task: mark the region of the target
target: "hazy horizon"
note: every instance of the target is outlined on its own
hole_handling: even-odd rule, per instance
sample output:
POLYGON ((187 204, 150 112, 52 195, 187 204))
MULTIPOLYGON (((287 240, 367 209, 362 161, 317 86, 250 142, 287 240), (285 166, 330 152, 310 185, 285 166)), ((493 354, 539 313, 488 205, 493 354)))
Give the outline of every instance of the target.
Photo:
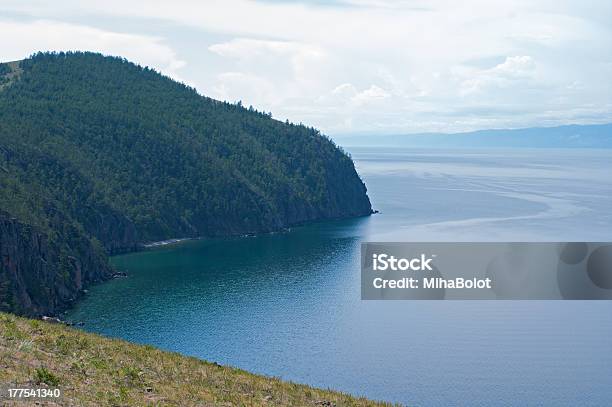
POLYGON ((582 124, 576 123, 571 123, 560 125, 541 126, 537 125, 526 127, 501 127, 485 128, 477 130, 449 132, 437 132, 433 131, 421 132, 407 132, 373 133, 366 131, 358 131, 342 133, 336 133, 330 134, 334 137, 351 137, 384 136, 416 136, 439 135, 460 135, 491 131, 514 131, 525 130, 548 129, 554 129, 568 127, 595 127, 612 126, 612 122, 608 122, 604 123, 586 123, 582 124))

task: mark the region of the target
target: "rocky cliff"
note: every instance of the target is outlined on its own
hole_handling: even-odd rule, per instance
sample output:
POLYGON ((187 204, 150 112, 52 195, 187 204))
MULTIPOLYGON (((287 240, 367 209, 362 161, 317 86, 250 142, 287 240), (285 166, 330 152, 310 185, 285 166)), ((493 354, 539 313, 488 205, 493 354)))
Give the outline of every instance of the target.
POLYGON ((106 258, 100 248, 94 247, 89 239, 83 237, 66 222, 57 223, 53 234, 49 235, 32 226, 22 223, 7 213, 2 211, 0 217, 0 311, 9 311, 21 314, 38 316, 58 313, 75 301, 87 285, 109 278, 112 273, 106 258))

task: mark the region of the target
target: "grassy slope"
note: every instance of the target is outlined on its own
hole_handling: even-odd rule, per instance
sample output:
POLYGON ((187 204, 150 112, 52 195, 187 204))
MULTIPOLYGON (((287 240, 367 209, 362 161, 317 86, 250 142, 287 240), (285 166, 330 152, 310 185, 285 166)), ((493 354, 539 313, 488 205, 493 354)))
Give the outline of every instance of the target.
POLYGON ((342 393, 317 389, 248 373, 244 371, 140 345, 87 333, 61 325, 16 317, 10 314, 0 313, 0 383, 18 383, 27 386, 39 387, 47 385, 60 387, 64 393, 61 405, 91 406, 110 405, 156 405, 241 406, 272 405, 319 406, 348 405, 363 406, 386 405, 362 399, 358 399, 342 393))

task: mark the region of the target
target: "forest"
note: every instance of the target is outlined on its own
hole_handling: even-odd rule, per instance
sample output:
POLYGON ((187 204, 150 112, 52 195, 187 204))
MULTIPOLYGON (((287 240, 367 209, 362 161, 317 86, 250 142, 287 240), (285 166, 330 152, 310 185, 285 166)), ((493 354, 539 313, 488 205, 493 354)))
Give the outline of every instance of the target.
POLYGON ((214 237, 271 232, 308 222, 368 215, 372 211, 366 188, 356 172, 350 156, 314 128, 273 119, 270 114, 243 107, 241 103, 222 102, 198 94, 197 90, 121 58, 83 52, 65 53, 38 53, 23 61, 0 64, 0 251, 2 255, 0 274, 0 310, 29 314, 52 314, 68 307, 90 283, 108 278, 112 273, 106 256, 140 248, 144 243, 178 237, 214 237))

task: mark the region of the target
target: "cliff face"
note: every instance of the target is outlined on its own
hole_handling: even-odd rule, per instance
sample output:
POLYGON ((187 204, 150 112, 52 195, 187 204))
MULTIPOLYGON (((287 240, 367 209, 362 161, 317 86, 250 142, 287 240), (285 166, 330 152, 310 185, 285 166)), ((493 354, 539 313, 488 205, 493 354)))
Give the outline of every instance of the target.
POLYGON ((110 273, 104 255, 137 249, 143 242, 179 237, 218 236, 268 232, 312 221, 369 215, 372 207, 350 157, 314 128, 276 121, 269 114, 204 97, 193 90, 155 72, 120 59, 88 53, 39 54, 18 63, 0 65, 0 144, 0 209, 3 213, 2 251, 7 254, 0 273, 4 285, 0 295, 4 309, 22 313, 54 313, 66 306, 87 284, 104 278, 110 273))
POLYGON ((69 306, 80 294, 87 285, 110 278, 111 270, 105 257, 87 238, 79 237, 74 229, 59 224, 55 232, 56 237, 47 235, 36 228, 22 223, 5 212, 0 212, 0 311, 7 311, 34 316, 55 314, 69 306))

